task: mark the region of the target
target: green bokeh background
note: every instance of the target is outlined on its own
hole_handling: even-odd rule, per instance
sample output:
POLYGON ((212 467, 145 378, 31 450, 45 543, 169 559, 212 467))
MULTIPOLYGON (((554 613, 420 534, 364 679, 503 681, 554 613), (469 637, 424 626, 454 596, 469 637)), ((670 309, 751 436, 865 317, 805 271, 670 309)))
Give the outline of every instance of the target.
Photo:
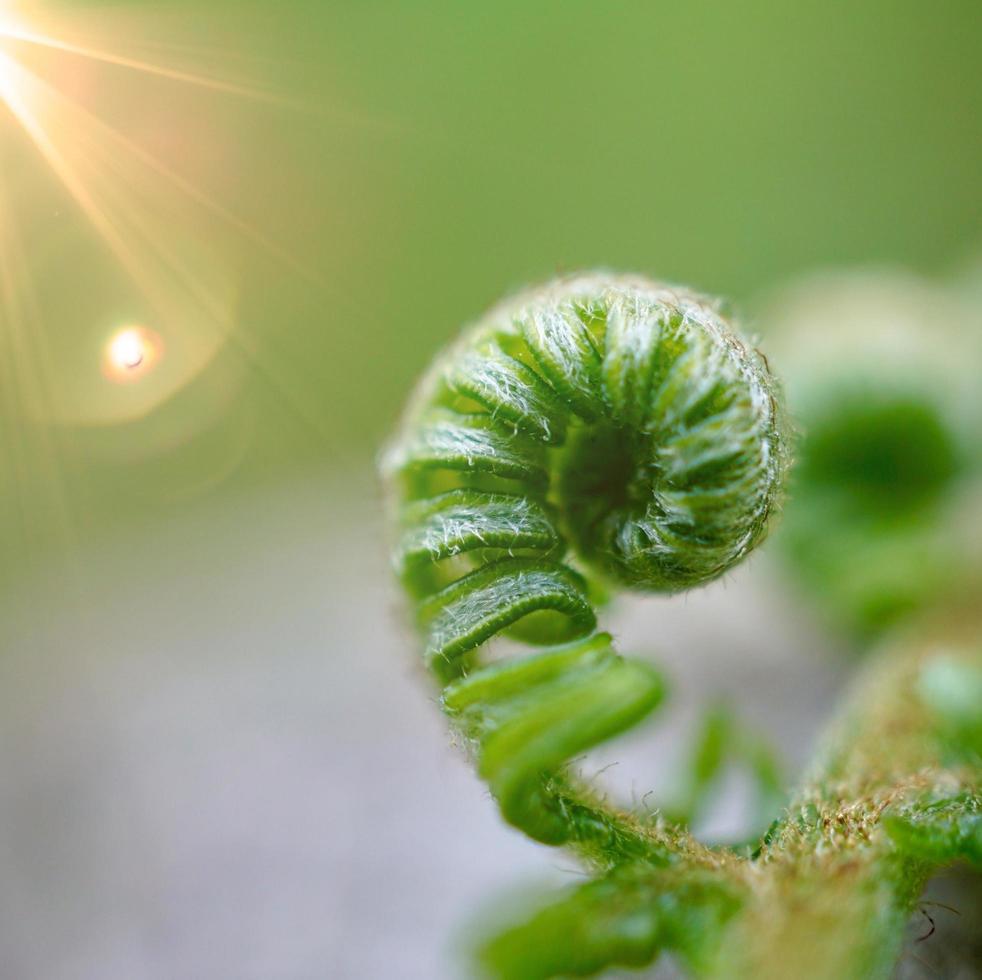
MULTIPOLYGON (((192 125, 202 107, 222 122, 220 141, 228 163, 206 191, 292 253, 293 266, 246 239, 235 242, 238 340, 186 389, 145 418, 99 429, 29 424, 6 399, 2 435, 29 455, 51 445, 67 518, 52 519, 51 463, 22 466, 1 483, 4 573, 15 574, 64 545, 63 523, 76 542, 187 507, 320 466, 362 481, 413 380, 438 347, 504 292, 563 270, 594 265, 637 270, 729 297, 752 312, 755 295, 816 266, 899 263, 927 272, 944 271, 975 253, 982 223, 982 6, 977 2, 670 3, 648 2, 383 2, 318 0, 252 4, 166 3, 169 27, 197 45, 199 66, 216 57, 284 97, 284 104, 250 102, 111 67, 101 69, 100 104, 120 128, 161 111, 188 122, 201 148, 212 132, 192 125), (231 393, 215 401, 234 358, 243 362, 231 393)), ((34 157, 0 105, 0 158, 17 195, 29 262, 51 345, 101 329, 117 315, 127 286, 76 208, 34 157)), ((128 2, 108 9, 136 18, 162 6, 128 2)), ((106 5, 64 5, 76 20, 100 16, 106 5)), ((97 370, 96 347, 70 370, 97 370)))

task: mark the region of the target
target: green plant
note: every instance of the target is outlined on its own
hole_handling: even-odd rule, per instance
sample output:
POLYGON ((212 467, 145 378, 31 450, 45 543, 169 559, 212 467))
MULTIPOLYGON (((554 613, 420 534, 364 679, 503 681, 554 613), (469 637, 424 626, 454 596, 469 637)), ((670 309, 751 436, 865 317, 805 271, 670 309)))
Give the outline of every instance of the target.
POLYGON ((955 595, 977 593, 982 571, 982 512, 979 507, 982 466, 982 405, 976 367, 982 360, 982 305, 961 284, 929 282, 905 273, 826 274, 785 289, 767 315, 795 421, 806 436, 800 442, 780 537, 781 552, 827 624, 858 648, 934 607, 950 604, 955 595))
MULTIPOLYGON (((967 740, 940 725, 926 692, 952 689, 922 677, 936 656, 920 639, 876 660, 809 780, 751 855, 701 844, 682 825, 665 817, 619 809, 599 797, 572 769, 569 760, 645 717, 662 699, 663 683, 652 666, 616 655, 608 635, 596 632, 595 604, 609 581, 640 590, 681 591, 722 575, 762 541, 779 500, 790 450, 779 394, 765 361, 705 298, 635 278, 588 275, 558 281, 515 298, 490 313, 437 363, 421 384, 384 462, 400 529, 395 565, 414 603, 427 663, 443 687, 442 703, 509 822, 545 844, 568 846, 580 855, 594 877, 485 946, 481 963, 494 976, 525 978, 591 974, 612 965, 642 965, 666 949, 696 974, 710 976, 866 977, 883 975, 895 959, 904 923, 931 868, 960 856, 982 861, 978 760, 967 740), (496 658, 486 644, 499 633, 545 649, 496 658)), ((946 670, 974 677, 974 637, 948 636, 946 670)), ((968 730, 977 730, 978 718, 968 706, 968 730)))

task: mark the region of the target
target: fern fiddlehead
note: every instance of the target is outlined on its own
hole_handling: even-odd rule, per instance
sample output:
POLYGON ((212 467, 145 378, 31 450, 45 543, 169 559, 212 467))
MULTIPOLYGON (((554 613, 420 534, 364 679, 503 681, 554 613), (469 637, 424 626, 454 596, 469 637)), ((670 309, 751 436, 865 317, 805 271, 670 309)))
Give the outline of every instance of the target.
POLYGON ((599 632, 585 572, 638 589, 676 592, 714 579, 738 562, 762 539, 779 494, 787 457, 776 387, 763 360, 704 298, 637 278, 587 275, 557 281, 507 302, 488 315, 440 359, 423 381, 383 466, 396 491, 402 531, 395 566, 415 602, 429 665, 444 684, 443 707, 470 743, 506 819, 539 841, 590 847, 616 838, 626 849, 643 846, 626 822, 587 798, 563 772, 566 761, 640 720, 661 700, 662 682, 650 666, 617 656, 608 635, 599 632), (501 632, 546 649, 501 662, 487 664, 476 650, 501 632), (569 541, 576 559, 565 560, 569 541))
POLYGON ((722 978, 798 975, 815 979, 885 977, 901 944, 903 926, 930 871, 955 859, 981 861, 977 706, 962 691, 979 687, 977 644, 954 633, 948 645, 929 644, 901 657, 886 649, 869 681, 861 683, 813 774, 749 859, 703 845, 663 817, 618 812, 568 771, 569 759, 640 720, 659 703, 663 686, 654 668, 616 655, 609 636, 595 631, 598 578, 657 591, 680 591, 722 575, 761 541, 781 488, 788 455, 779 402, 766 364, 704 299, 638 279, 592 275, 557 281, 497 307, 436 363, 419 388, 384 462, 401 530, 394 562, 415 607, 427 662, 443 687, 442 706, 470 746, 507 820, 541 842, 572 845, 595 866, 597 877, 487 944, 481 961, 496 976, 519 978, 586 975, 612 965, 641 965, 668 948, 694 973, 722 978), (503 659, 490 657, 485 643, 501 633, 544 649, 503 659), (934 702, 952 719, 942 724, 934 702))

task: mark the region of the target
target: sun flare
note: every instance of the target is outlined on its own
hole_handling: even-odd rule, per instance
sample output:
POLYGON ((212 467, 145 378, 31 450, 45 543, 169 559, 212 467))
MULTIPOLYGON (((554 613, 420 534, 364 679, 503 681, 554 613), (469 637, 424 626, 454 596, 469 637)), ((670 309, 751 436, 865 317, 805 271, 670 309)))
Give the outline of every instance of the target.
POLYGON ((153 11, 118 17, 104 10, 98 16, 19 0, 0 0, 0 157, 0 171, 0 325, 50 373, 52 360, 76 348, 76 363, 102 365, 89 373, 74 371, 56 387, 43 416, 53 423, 111 424, 148 411, 186 385, 231 344, 248 357, 248 341, 234 335, 239 255, 246 240, 289 262, 288 254, 205 189, 236 164, 236 146, 220 138, 224 96, 272 101, 270 94, 240 74, 222 76, 222 57, 203 58, 182 40, 186 25, 173 21, 170 45, 162 43, 161 24, 153 11), (156 332, 130 326, 105 341, 107 324, 91 318, 104 316, 118 322, 120 302, 111 299, 113 310, 60 310, 56 321, 46 324, 36 300, 43 265, 20 253, 31 239, 30 227, 45 213, 59 214, 66 199, 72 203, 57 229, 85 227, 102 241, 102 249, 80 244, 72 264, 112 262, 125 323, 153 323, 156 332), (105 99, 110 78, 120 81, 120 93, 138 86, 146 100, 137 100, 122 114, 105 99), (126 385, 154 371, 153 384, 141 385, 139 398, 106 393, 103 379, 126 385), (49 326, 59 335, 51 351, 41 352, 41 338, 49 326), (214 93, 206 103, 194 91, 214 93), (167 365, 159 364, 166 340, 167 365), (32 157, 42 159, 46 167, 33 166, 32 157), (209 159, 222 159, 218 172, 209 159), (195 140, 205 127, 208 139, 195 140))
POLYGON ((10 436, 18 451, 4 462, 22 513, 38 511, 37 534, 56 533, 69 541, 74 525, 63 475, 66 457, 80 438, 108 459, 169 453, 223 418, 245 433, 231 407, 249 377, 260 377, 301 421, 315 431, 319 427, 279 366, 259 361, 260 345, 239 309, 243 272, 257 252, 315 283, 320 277, 236 209, 247 199, 230 177, 248 170, 239 122, 253 103, 289 104, 257 80, 269 76, 269 62, 259 54, 265 41, 245 27, 234 45, 203 43, 202 15, 160 5, 108 5, 98 9, 32 0, 0 0, 0 436, 10 436), (165 424, 142 424, 166 405, 165 424))
POLYGON ((147 328, 140 326, 131 326, 122 329, 112 336, 106 345, 103 358, 103 369, 107 378, 118 383, 129 383, 134 382, 145 376, 153 369, 163 353, 163 346, 159 336, 147 328))

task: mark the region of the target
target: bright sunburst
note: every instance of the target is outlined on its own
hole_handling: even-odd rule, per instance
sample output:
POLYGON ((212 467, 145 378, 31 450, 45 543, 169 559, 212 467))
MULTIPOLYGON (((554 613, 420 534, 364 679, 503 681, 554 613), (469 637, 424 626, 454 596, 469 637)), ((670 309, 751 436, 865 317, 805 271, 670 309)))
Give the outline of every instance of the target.
MULTIPOLYGON (((86 388, 76 406, 63 406, 56 421, 104 423, 144 414, 194 377, 233 336, 237 239, 247 239, 295 266, 291 256, 205 191, 188 170, 201 144, 202 120, 212 120, 206 127, 209 153, 218 145, 234 167, 234 147, 221 147, 218 103, 188 96, 191 89, 266 101, 278 101, 269 92, 245 79, 220 76, 214 69, 194 70, 194 48, 157 43, 152 20, 143 25, 131 13, 109 43, 104 38, 112 11, 101 10, 80 20, 15 0, 0 0, 0 150, 21 130, 102 241, 141 298, 141 309, 131 311, 132 319, 149 322, 167 345, 158 345, 156 370, 132 372, 99 371, 100 346, 91 349, 92 383, 140 379, 145 384, 116 394, 86 388), (131 133, 129 122, 108 122, 90 91, 102 92, 109 77, 125 90, 129 79, 157 81, 162 91, 150 94, 165 112, 160 120, 135 119, 135 130, 168 140, 165 153, 131 133), (170 61, 135 56, 148 49, 167 52, 170 61), (173 114, 173 106, 187 106, 187 126, 173 114), (91 37, 96 28, 104 31, 102 38, 91 37)), ((15 218, 18 204, 0 175, 0 263, 7 267, 0 279, 0 310, 9 330, 40 333, 40 324, 26 322, 31 310, 28 262, 16 260, 15 218)), ((249 346, 240 337, 236 342, 247 357, 249 346)), ((101 336, 109 336, 115 325, 106 323, 101 336)))
MULTIPOLYGON (((5 464, 10 481, 29 500, 38 485, 55 495, 60 487, 57 429, 117 425, 143 417, 184 389, 226 349, 213 384, 209 412, 223 411, 255 349, 236 312, 244 246, 258 246, 297 269, 291 256, 213 195, 225 172, 239 172, 247 161, 225 122, 226 97, 274 102, 281 101, 240 73, 222 74, 215 66, 243 61, 200 49, 199 16, 187 22, 172 14, 164 43, 160 8, 110 8, 83 13, 16 0, 0 0, 0 416, 12 441, 5 464), (102 291, 88 288, 89 274, 98 276, 102 291), (63 250, 52 267, 52 242, 63 250), (126 98, 138 86, 139 98, 126 98)), ((290 389, 264 365, 262 374, 292 406, 290 389)), ((207 422, 191 407, 186 422, 188 435, 207 422)))
MULTIPOLYGON (((170 338, 167 348, 178 355, 151 376, 150 372, 102 370, 101 376, 113 382, 147 379, 140 392, 114 398, 90 389, 79 406, 67 406, 68 421, 109 422, 148 411, 192 378, 229 339, 233 326, 234 274, 227 249, 213 239, 221 234, 215 223, 262 241, 262 235, 242 223, 180 173, 181 160, 169 161, 106 121, 85 97, 81 83, 100 65, 121 74, 134 73, 168 83, 205 88, 226 94, 266 97, 258 88, 117 52, 69 32, 69 23, 54 25, 39 6, 12 5, 9 0, 0 9, 0 101, 23 131, 137 290, 157 332, 170 338), (31 62, 40 54, 49 72, 43 75, 31 62)), ((40 325, 23 322, 33 305, 24 298, 34 288, 23 272, 31 264, 23 262, 18 276, 8 267, 0 298, 9 330, 37 331, 40 325)), ((0 261, 11 264, 17 244, 12 233, 16 201, 0 201, 5 221, 0 228, 0 261)), ((93 381, 98 378, 99 350, 92 350, 93 381)), ((13 136, 0 115, 0 141, 13 136)))

